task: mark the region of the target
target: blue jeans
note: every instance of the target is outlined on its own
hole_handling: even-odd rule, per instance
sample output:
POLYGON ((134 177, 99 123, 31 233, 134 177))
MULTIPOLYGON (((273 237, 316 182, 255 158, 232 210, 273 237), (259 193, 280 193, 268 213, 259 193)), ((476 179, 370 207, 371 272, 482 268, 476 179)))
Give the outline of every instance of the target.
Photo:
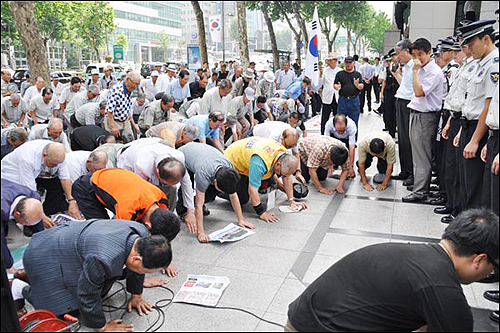
MULTIPOLYGON (((346 115, 354 121, 356 125, 357 128, 360 114, 360 99, 358 95, 354 98, 349 99, 345 97, 341 96, 339 96, 338 105, 338 113, 346 115)), ((358 133, 356 133, 356 138, 357 140, 358 133)))

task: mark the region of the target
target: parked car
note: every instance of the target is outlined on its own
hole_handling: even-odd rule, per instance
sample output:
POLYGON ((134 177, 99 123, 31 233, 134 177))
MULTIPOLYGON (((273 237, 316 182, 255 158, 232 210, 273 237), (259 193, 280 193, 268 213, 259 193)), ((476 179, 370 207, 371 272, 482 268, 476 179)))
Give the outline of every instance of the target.
POLYGON ((29 70, 26 68, 22 68, 20 69, 16 69, 12 78, 14 82, 18 87, 20 90, 22 82, 26 81, 26 74, 29 74, 29 70))
POLYGON ((69 83, 71 79, 71 78, 75 75, 70 72, 64 71, 56 71, 51 73, 51 78, 55 75, 56 75, 60 78, 59 81, 60 83, 64 84, 69 83))
POLYGON ((163 65, 164 64, 152 63, 143 63, 141 67, 140 74, 145 78, 149 78, 151 74, 155 69, 155 66, 159 65, 163 65))
POLYGON ((119 64, 99 63, 90 63, 86 68, 85 72, 86 78, 86 79, 90 79, 92 69, 98 69, 101 77, 103 75, 103 71, 106 66, 111 65, 113 68, 112 75, 118 78, 116 79, 119 79, 125 72, 124 68, 119 64))

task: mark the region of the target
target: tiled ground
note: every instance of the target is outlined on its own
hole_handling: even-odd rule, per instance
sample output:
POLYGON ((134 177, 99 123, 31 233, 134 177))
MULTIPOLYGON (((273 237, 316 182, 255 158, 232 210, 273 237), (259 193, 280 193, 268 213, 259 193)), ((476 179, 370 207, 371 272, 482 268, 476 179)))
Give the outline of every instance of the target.
MULTIPOLYGON (((282 220, 276 224, 267 224, 254 217, 253 209, 248 205, 244 207, 245 217, 251 222, 257 225, 256 234, 240 242, 231 244, 199 244, 195 236, 189 235, 184 225, 179 236, 173 241, 174 263, 180 275, 170 280, 168 286, 176 293, 189 274, 201 274, 227 276, 231 282, 217 306, 242 308, 268 320, 285 324, 288 305, 317 277, 339 259, 352 251, 371 244, 385 242, 438 242, 445 226, 439 222, 439 217, 432 212, 433 207, 419 204, 403 204, 400 199, 408 193, 399 181, 392 181, 385 192, 367 192, 363 190, 359 176, 346 184, 347 195, 326 196, 312 190, 307 200, 309 209, 301 213, 288 215, 277 212, 282 220)), ((160 331, 282 331, 282 328, 265 322, 245 313, 226 309, 210 309, 175 303, 165 309, 166 319, 160 331)), ((476 320, 476 331, 498 331, 498 327, 488 319, 488 311, 479 309, 498 309, 498 305, 484 299, 481 294, 486 290, 498 289, 498 283, 493 285, 474 284, 464 287, 464 292, 474 312, 476 320)), ((236 221, 229 202, 219 199, 208 206, 212 213, 205 220, 206 231, 209 233, 236 221)), ((382 118, 370 112, 360 117, 360 137, 383 126, 382 118)), ((134 324, 136 330, 146 330, 157 319, 158 313, 140 317, 134 313, 124 316, 125 322, 134 324)), ((170 297, 167 291, 156 288, 145 290, 145 297, 151 302, 170 297)), ((330 177, 326 182, 329 188, 333 188, 337 180, 330 177)), ((367 172, 371 177, 376 171, 375 164, 367 172)), ((118 295, 111 303, 118 305, 122 300, 118 295)), ((121 311, 109 316, 114 319, 120 317, 121 311)), ((285 197, 281 196, 278 201, 284 201, 285 197)), ((399 172, 397 165, 395 173, 399 172)))

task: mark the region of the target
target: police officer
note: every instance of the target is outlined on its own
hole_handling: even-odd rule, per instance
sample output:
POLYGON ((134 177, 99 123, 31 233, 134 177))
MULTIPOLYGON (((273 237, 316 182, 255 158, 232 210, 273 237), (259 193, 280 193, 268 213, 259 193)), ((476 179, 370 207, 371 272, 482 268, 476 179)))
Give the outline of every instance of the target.
MULTIPOLYGON (((461 50, 459 43, 455 44, 455 40, 451 38, 448 38, 440 40, 438 50, 443 73, 445 78, 444 85, 443 104, 459 68, 459 64, 454 60, 456 51, 460 52, 461 50)), ((436 138, 435 157, 437 176, 437 181, 440 185, 445 178, 444 157, 444 151, 446 142, 441 135, 443 127, 445 126, 450 116, 450 112, 442 109, 440 122, 438 128, 438 134, 436 138)), ((430 193, 430 195, 436 197, 429 202, 433 205, 443 205, 447 199, 447 195, 446 186, 439 186, 439 191, 430 193)))
POLYGON ((494 31, 493 26, 496 20, 481 20, 460 28, 463 38, 462 45, 466 43, 471 50, 472 55, 478 62, 477 68, 468 83, 466 97, 461 119, 461 129, 459 134, 459 147, 461 154, 459 168, 461 183, 461 196, 463 209, 475 208, 481 206, 481 197, 485 164, 480 158, 480 154, 487 140, 485 119, 493 96, 495 92, 499 74, 499 53, 493 42, 492 36, 494 31))
POLYGON ((447 200, 444 207, 438 207, 433 210, 437 214, 450 214, 440 219, 444 223, 448 223, 462 211, 461 200, 459 195, 460 191, 460 180, 458 170, 458 166, 461 159, 458 147, 453 144, 454 139, 460 130, 460 119, 462 115, 462 110, 465 103, 467 84, 476 69, 477 62, 472 56, 471 49, 466 44, 461 47, 465 54, 466 58, 460 68, 457 72, 444 103, 443 111, 450 114, 450 116, 442 131, 442 137, 446 142, 444 150, 444 164, 443 169, 446 169, 444 180, 444 184, 441 184, 441 188, 445 187, 447 194, 447 200))
POLYGON ((391 136, 395 139, 396 127, 396 110, 395 101, 396 103, 395 95, 399 87, 399 85, 395 77, 394 78, 394 73, 398 70, 399 66, 395 50, 393 48, 387 53, 391 60, 391 63, 385 68, 386 74, 385 79, 382 85, 381 91, 382 101, 384 103, 383 112, 383 118, 385 126, 391 136))

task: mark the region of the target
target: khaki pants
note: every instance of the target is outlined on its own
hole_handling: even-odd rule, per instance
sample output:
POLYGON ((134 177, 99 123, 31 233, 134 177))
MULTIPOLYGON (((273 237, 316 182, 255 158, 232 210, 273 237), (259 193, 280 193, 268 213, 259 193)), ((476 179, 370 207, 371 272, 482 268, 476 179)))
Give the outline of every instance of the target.
POLYGON ((284 329, 284 332, 298 332, 292 325, 289 319, 287 319, 287 322, 284 329))
MULTIPOLYGON (((129 135, 133 135, 133 132, 130 120, 127 119, 126 121, 122 122, 114 120, 115 123, 117 127, 120 131, 120 133, 122 136, 124 132, 127 132, 131 134, 129 135)), ((104 124, 104 129, 109 132, 112 133, 110 126, 109 128, 108 120, 106 117, 103 122, 104 124)))
POLYGON ((239 119, 238 120, 238 121, 242 128, 241 129, 241 138, 239 139, 243 139, 246 138, 251 126, 250 122, 244 117, 239 119))

